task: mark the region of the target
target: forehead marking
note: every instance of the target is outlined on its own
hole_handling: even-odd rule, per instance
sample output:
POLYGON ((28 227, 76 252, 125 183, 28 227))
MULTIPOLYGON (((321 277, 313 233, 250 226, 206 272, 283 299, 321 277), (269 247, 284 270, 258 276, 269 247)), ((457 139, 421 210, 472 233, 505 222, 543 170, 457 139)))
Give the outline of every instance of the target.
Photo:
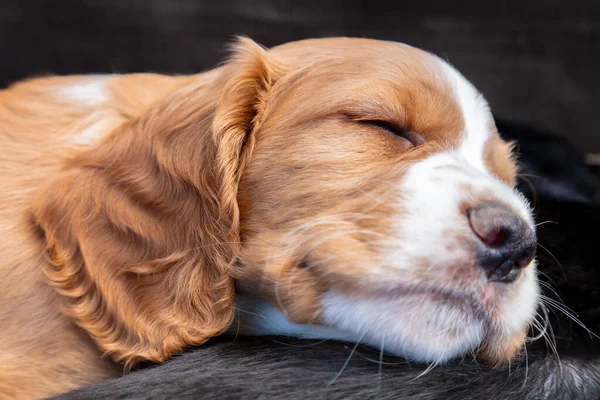
POLYGON ((441 70, 450 84, 453 90, 463 116, 465 124, 465 128, 462 142, 455 152, 461 159, 466 161, 473 167, 483 172, 488 173, 484 160, 484 155, 485 145, 490 135, 490 127, 493 122, 488 104, 483 97, 468 80, 455 69, 440 58, 435 57, 438 62, 441 66, 441 70))

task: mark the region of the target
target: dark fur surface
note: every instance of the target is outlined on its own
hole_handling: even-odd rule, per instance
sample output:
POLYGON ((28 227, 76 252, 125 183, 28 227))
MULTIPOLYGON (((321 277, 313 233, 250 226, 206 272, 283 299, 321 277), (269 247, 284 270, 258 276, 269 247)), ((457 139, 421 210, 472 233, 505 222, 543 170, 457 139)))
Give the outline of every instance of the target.
MULTIPOLYGON (((188 352, 162 365, 143 368, 119 379, 94 385, 57 397, 57 399, 130 399, 289 398, 340 399, 345 398, 478 399, 600 399, 600 341, 555 307, 549 306, 549 316, 558 351, 558 358, 542 338, 532 343, 524 354, 508 368, 491 369, 469 358, 425 372, 427 367, 386 356, 382 358, 379 350, 358 346, 354 352, 354 344, 307 341, 284 338, 221 337, 202 347, 188 352)), ((521 139, 522 157, 526 170, 538 171, 538 179, 529 179, 536 189, 534 198, 540 246, 538 256, 544 293, 561 307, 565 304, 577 318, 593 332, 600 333, 600 268, 598 260, 598 236, 594 231, 600 224, 600 207, 594 205, 600 185, 598 180, 588 179, 580 173, 593 174, 564 143, 531 134, 530 139, 522 133, 527 131, 508 124, 499 124, 505 137, 521 139), (533 152, 533 140, 544 146, 545 151, 533 152), (544 173, 548 168, 566 169, 558 174, 544 173), (555 187, 563 187, 563 191, 556 192, 555 187)), ((530 195, 534 194, 529 184, 522 182, 523 188, 530 195)))
POLYGON ((525 368, 525 361, 511 372, 507 370, 493 370, 467 360, 461 366, 451 365, 438 367, 418 378, 425 371, 422 366, 403 364, 401 360, 385 359, 379 374, 379 352, 368 349, 359 348, 342 374, 333 384, 329 385, 341 369, 353 346, 339 343, 311 343, 296 340, 277 343, 272 338, 237 338, 234 342, 223 338, 215 341, 203 348, 183 355, 159 367, 133 373, 123 378, 88 387, 59 397, 59 399, 207 399, 235 398, 256 399, 302 398, 321 399, 372 398, 449 399, 597 399, 600 394, 600 354, 590 355, 574 352, 561 358, 562 371, 556 359, 538 352, 530 353, 529 368, 525 368))

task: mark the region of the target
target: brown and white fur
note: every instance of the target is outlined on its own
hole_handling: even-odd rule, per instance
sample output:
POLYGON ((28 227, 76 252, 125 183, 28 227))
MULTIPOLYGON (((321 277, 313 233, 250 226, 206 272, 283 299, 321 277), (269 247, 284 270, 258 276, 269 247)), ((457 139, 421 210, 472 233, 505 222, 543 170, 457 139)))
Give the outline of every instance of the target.
POLYGON ((239 39, 227 64, 195 76, 123 75, 56 77, 27 80, 0 91, 0 398, 26 398, 48 396, 118 375, 123 367, 144 360, 159 362, 230 329, 253 334, 286 334, 362 341, 414 360, 439 363, 472 352, 494 364, 508 361, 520 351, 535 313, 539 293, 534 262, 530 258, 514 282, 492 282, 478 264, 476 249, 480 244, 469 223, 468 211, 482 204, 501 204, 533 231, 534 227, 528 203, 514 190, 516 167, 510 144, 500 139, 484 97, 461 75, 438 57, 402 44, 361 39, 338 38, 301 41, 266 50, 247 39, 239 39))

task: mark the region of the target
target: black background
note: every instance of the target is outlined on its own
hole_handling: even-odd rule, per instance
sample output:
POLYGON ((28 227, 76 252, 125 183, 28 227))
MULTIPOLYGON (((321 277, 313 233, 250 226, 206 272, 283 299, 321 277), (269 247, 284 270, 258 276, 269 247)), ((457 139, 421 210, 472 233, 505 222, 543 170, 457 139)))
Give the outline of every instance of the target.
POLYGON ((485 94, 497 116, 545 129, 567 138, 582 152, 600 153, 600 79, 597 71, 600 58, 600 1, 569 1, 549 0, 527 1, 393 1, 321 0, 247 1, 237 0, 0 0, 0 86, 22 78, 46 73, 135 72, 193 73, 210 68, 223 59, 223 46, 236 34, 247 35, 267 46, 304 38, 330 36, 359 36, 400 41, 435 52, 450 61, 485 94))

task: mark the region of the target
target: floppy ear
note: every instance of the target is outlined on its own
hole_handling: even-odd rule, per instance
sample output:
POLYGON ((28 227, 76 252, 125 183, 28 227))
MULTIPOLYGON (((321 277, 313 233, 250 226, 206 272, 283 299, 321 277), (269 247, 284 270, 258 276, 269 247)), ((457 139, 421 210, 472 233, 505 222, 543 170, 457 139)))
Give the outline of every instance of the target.
POLYGON ((142 360, 163 361, 186 346, 199 344, 227 329, 233 317, 234 290, 231 270, 239 244, 239 214, 236 196, 241 169, 252 148, 252 133, 259 122, 264 100, 278 70, 266 51, 248 39, 241 39, 235 46, 232 61, 205 77, 178 89, 139 118, 123 125, 97 145, 67 161, 63 170, 40 193, 32 206, 34 219, 44 233, 50 261, 46 271, 50 281, 65 300, 64 311, 92 336, 101 348, 118 360, 131 364, 142 360))

